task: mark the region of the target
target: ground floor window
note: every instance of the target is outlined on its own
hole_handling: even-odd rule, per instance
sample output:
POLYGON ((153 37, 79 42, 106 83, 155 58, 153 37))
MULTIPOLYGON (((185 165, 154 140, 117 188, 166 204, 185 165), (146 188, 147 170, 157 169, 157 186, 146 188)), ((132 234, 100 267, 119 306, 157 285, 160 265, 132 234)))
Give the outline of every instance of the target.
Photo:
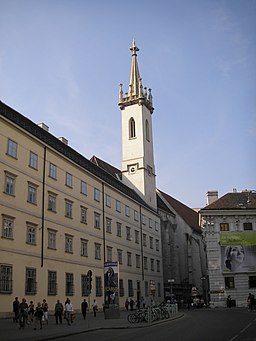
POLYGON ((96 287, 96 296, 102 296, 102 278, 98 276, 95 277, 96 287))
POLYGON ((256 276, 249 276, 249 288, 256 288, 256 276))
POLYGON ((228 289, 234 289, 235 287, 234 277, 225 277, 225 288, 228 289))
POLYGON ((73 273, 66 273, 66 296, 70 296, 74 295, 74 278, 73 273))
POLYGON ((26 268, 26 275, 25 294, 29 295, 33 295, 36 294, 37 289, 36 276, 36 269, 34 268, 26 268))
POLYGON ((48 271, 48 295, 57 295, 57 273, 54 271, 48 271))
POLYGON ((12 293, 12 267, 11 265, 7 265, 1 264, 0 267, 0 292, 3 293, 12 293))
POLYGON ((129 297, 133 297, 134 293, 133 292, 133 281, 132 280, 128 280, 128 295, 129 297))

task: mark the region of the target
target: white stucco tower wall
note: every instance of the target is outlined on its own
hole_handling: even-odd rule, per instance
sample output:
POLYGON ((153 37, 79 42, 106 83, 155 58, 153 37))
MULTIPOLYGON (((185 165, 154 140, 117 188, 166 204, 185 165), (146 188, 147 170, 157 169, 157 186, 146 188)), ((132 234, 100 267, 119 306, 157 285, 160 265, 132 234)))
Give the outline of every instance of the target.
POLYGON ((120 85, 119 104, 122 114, 122 170, 123 182, 134 189, 142 196, 146 203, 155 209, 157 208, 156 195, 156 186, 153 142, 152 119, 153 110, 151 89, 143 88, 142 81, 140 77, 136 58, 138 49, 134 41, 130 49, 132 52, 132 62, 130 80, 129 91, 123 97, 122 85, 120 85))

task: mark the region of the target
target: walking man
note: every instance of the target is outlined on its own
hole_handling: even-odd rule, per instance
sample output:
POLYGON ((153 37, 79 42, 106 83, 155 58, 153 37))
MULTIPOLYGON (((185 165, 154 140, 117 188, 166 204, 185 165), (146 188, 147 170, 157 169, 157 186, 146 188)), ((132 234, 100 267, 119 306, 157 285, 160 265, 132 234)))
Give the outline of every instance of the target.
POLYGON ((62 316, 63 312, 64 308, 63 310, 63 305, 58 299, 57 302, 55 305, 55 314, 56 324, 58 324, 58 321, 61 325, 62 323, 62 316))
POLYGON ((84 321, 85 320, 88 306, 88 304, 86 300, 85 298, 81 304, 81 309, 83 317, 84 321))

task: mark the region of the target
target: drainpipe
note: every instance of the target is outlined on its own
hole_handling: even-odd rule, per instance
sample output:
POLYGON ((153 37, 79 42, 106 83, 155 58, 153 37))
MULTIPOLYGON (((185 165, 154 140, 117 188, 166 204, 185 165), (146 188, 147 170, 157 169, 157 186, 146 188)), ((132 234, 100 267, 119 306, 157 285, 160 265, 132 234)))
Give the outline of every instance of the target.
POLYGON ((44 147, 44 151, 43 168, 43 174, 42 191, 42 219, 41 217, 42 223, 41 229, 42 233, 41 244, 41 267, 43 267, 44 259, 44 231, 45 213, 44 215, 45 207, 45 182, 46 164, 46 151, 47 149, 45 145, 44 147))

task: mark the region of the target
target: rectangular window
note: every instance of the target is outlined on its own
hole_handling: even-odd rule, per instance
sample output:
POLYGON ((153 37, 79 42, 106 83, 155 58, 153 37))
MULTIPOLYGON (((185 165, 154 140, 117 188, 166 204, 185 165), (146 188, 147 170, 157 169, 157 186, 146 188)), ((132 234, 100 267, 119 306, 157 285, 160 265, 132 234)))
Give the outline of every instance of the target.
POLYGON ((247 223, 243 223, 243 226, 244 230, 252 230, 252 223, 250 222, 245 222, 247 223))
POLYGON ((131 228, 130 227, 126 227, 126 239, 130 241, 131 239, 131 228))
POLYGON ((156 261, 157 267, 157 272, 160 272, 160 260, 158 260, 156 261))
POLYGON ((148 297, 149 295, 149 286, 148 281, 145 281, 145 297, 148 297))
POLYGON ((117 236, 120 237, 122 236, 122 226, 120 222, 117 222, 117 226, 116 224, 117 228, 117 236))
POLYGON ((112 262, 112 247, 107 246, 107 260, 108 262, 112 262))
POLYGON ((86 257, 88 257, 88 240, 82 239, 81 240, 81 256, 86 257))
POLYGON ((159 246, 160 244, 158 239, 155 240, 156 246, 156 251, 159 251, 159 246))
POLYGON ((0 264, 0 293, 4 293, 11 294, 12 292, 12 286, 13 282, 12 277, 13 270, 11 265, 0 264))
POLYGON ((95 276, 96 290, 96 295, 97 297, 102 296, 103 292, 102 285, 102 278, 99 276, 95 276))
POLYGON ((229 231, 229 223, 220 223, 220 231, 229 231))
POLYGON ((35 224, 27 223, 27 236, 26 241, 28 244, 32 244, 35 245, 36 243, 36 226, 35 224))
POLYGON ((94 213, 94 227, 98 229, 100 229, 100 214, 95 212, 94 213))
POLYGON ((38 169, 38 155, 36 154, 31 151, 30 152, 29 161, 29 165, 31 168, 38 169))
POLYGON ((132 266, 132 256, 131 252, 127 252, 127 266, 132 266))
POLYGON ((153 228, 153 221, 150 217, 149 222, 149 227, 152 228, 153 228))
POLYGON ((130 207, 126 205, 125 208, 125 215, 128 217, 130 217, 130 207))
POLYGON ((48 193, 48 210, 54 212, 56 212, 56 207, 57 195, 53 193, 49 192, 48 193))
POLYGON ((111 222, 112 222, 110 218, 106 218, 106 232, 111 233, 111 222))
POLYGON ((66 173, 66 180, 65 185, 71 188, 73 187, 73 178, 72 174, 71 174, 67 172, 66 173))
POLYGON ((121 202, 117 200, 116 201, 116 211, 120 213, 121 213, 121 202))
POLYGON ((139 244, 139 231, 135 230, 135 243, 138 244, 139 244))
POLYGON ((151 271, 154 271, 154 259, 151 258, 150 261, 151 267, 151 271))
POLYGON ((157 222, 155 222, 155 231, 157 231, 158 233, 159 229, 159 223, 157 222))
POLYGON ((132 280, 128 280, 128 295, 129 297, 133 297, 134 294, 133 289, 133 281, 132 280))
POLYGON ((256 288, 256 276, 249 276, 249 288, 256 288))
POLYGON ((157 289, 158 297, 161 297, 161 283, 158 282, 157 285, 157 289))
POLYGON ((235 287, 234 277, 225 277, 225 288, 228 289, 234 289, 235 287))
POLYGON ((119 264, 122 264, 123 262, 123 251, 121 249, 117 249, 117 255, 119 264))
POLYGON ((83 274, 81 276, 81 295, 84 296, 88 296, 89 294, 88 290, 88 286, 87 275, 83 274))
POLYGON ((26 272, 25 289, 25 294, 28 295, 35 295, 37 290, 36 275, 36 269, 34 268, 26 268, 26 272))
POLYGON ((143 233, 143 246, 146 247, 147 245, 147 238, 146 234, 143 233))
POLYGON ((82 206, 80 207, 81 209, 81 215, 80 222, 86 224, 87 224, 87 208, 86 208, 82 206))
POLYGON ((124 297, 124 286, 123 279, 119 279, 119 295, 120 297, 124 297))
POLYGON ((73 203, 71 201, 65 200, 65 217, 70 218, 72 218, 72 209, 73 203))
POLYGON ((134 220, 137 221, 139 220, 139 215, 137 210, 134 210, 134 220))
POLYGON ((73 236, 65 234, 65 252, 68 253, 73 253, 73 236))
POLYGON ((94 189, 94 199, 95 201, 100 202, 100 193, 99 189, 95 188, 94 189))
POLYGON ((140 255, 136 254, 136 268, 140 268, 140 255))
POLYGON ((14 222, 14 218, 6 216, 3 216, 3 221, 2 236, 3 238, 12 239, 13 239, 14 222))
POLYGON ((49 177, 54 178, 52 179, 57 179, 57 169, 56 165, 55 165, 51 163, 49 165, 49 177))
POLYGON ((55 271, 48 271, 48 295, 57 295, 57 272, 55 271))
POLYGON ((111 207, 111 197, 110 196, 106 194, 106 205, 107 207, 111 207))
POLYGON ((101 244, 97 243, 95 243, 95 259, 96 259, 100 260, 101 258, 101 244))
POLYGON ((9 173, 5 172, 5 183, 4 192, 7 194, 11 195, 15 195, 15 182, 16 176, 9 173))
POLYGON ((56 231, 54 230, 48 229, 48 248, 50 249, 54 249, 55 251, 56 247, 56 231))
POLYGON ((146 218, 144 214, 142 214, 142 224, 145 225, 146 223, 146 218))
POLYGON ((66 281, 65 292, 66 296, 73 296, 74 294, 74 278, 73 273, 66 273, 66 281))
POLYGON ((8 139, 7 152, 8 155, 14 158, 17 158, 17 143, 15 141, 8 139))
POLYGON ((28 202, 33 204, 37 204, 37 186, 29 182, 28 185, 28 196, 27 200, 28 202))
POLYGON ((144 269, 147 270, 148 268, 148 257, 145 256, 144 259, 144 269))
POLYGON ((152 250, 153 248, 153 237, 149 237, 150 247, 152 250))
POLYGON ((87 195, 87 183, 85 181, 81 180, 81 194, 86 195, 87 195))

